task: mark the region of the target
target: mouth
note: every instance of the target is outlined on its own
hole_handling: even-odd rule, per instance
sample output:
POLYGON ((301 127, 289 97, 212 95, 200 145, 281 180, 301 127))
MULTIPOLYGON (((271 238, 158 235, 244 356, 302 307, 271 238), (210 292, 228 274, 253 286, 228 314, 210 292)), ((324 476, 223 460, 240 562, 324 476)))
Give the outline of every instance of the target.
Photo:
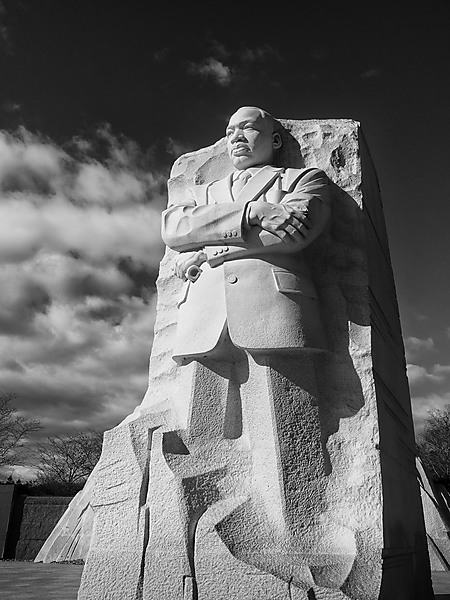
POLYGON ((241 144, 237 144, 232 150, 232 155, 236 156, 245 155, 249 153, 250 153, 250 149, 247 145, 241 144))

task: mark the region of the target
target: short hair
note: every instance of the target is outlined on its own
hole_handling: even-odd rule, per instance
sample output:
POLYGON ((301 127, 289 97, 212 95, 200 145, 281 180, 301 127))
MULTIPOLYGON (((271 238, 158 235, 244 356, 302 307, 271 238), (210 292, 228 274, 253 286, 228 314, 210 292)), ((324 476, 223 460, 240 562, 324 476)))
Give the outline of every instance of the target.
POLYGON ((272 123, 274 133, 276 132, 281 133, 282 129, 283 129, 281 123, 277 120, 267 111, 258 107, 254 106, 241 106, 232 114, 234 114, 240 110, 245 109, 250 109, 258 111, 263 119, 269 119, 272 123))

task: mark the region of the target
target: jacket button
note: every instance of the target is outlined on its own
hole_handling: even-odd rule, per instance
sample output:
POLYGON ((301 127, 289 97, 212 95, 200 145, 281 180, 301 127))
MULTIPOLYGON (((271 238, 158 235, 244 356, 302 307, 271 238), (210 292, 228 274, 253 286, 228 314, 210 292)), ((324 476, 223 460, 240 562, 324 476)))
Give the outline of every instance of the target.
POLYGON ((233 231, 232 234, 232 236, 237 237, 238 233, 237 235, 237 231, 233 231))
POLYGON ((228 282, 232 284, 236 283, 238 279, 237 278, 235 275, 232 275, 228 276, 228 282))

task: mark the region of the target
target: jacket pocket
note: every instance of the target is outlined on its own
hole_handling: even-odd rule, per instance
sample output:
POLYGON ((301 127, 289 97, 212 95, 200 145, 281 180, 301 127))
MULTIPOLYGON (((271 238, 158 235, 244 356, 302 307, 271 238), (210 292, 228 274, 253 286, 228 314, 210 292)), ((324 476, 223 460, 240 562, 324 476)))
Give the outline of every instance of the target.
POLYGON ((317 293, 313 283, 307 276, 295 274, 287 271, 282 271, 272 270, 277 290, 282 293, 289 294, 299 294, 316 299, 317 297, 317 293))

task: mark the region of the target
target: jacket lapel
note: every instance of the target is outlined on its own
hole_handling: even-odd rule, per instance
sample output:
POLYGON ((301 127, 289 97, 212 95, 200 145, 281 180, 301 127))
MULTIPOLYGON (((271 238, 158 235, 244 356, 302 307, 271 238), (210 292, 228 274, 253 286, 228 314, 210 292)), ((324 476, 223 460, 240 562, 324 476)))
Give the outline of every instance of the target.
POLYGON ((252 176, 236 198, 236 202, 245 203, 252 201, 256 199, 267 191, 267 190, 279 176, 283 169, 270 166, 265 166, 252 176))
POLYGON ((214 200, 215 201, 211 203, 223 203, 234 202, 234 200, 231 192, 232 178, 232 173, 226 177, 222 179, 215 182, 210 186, 209 191, 214 200))

